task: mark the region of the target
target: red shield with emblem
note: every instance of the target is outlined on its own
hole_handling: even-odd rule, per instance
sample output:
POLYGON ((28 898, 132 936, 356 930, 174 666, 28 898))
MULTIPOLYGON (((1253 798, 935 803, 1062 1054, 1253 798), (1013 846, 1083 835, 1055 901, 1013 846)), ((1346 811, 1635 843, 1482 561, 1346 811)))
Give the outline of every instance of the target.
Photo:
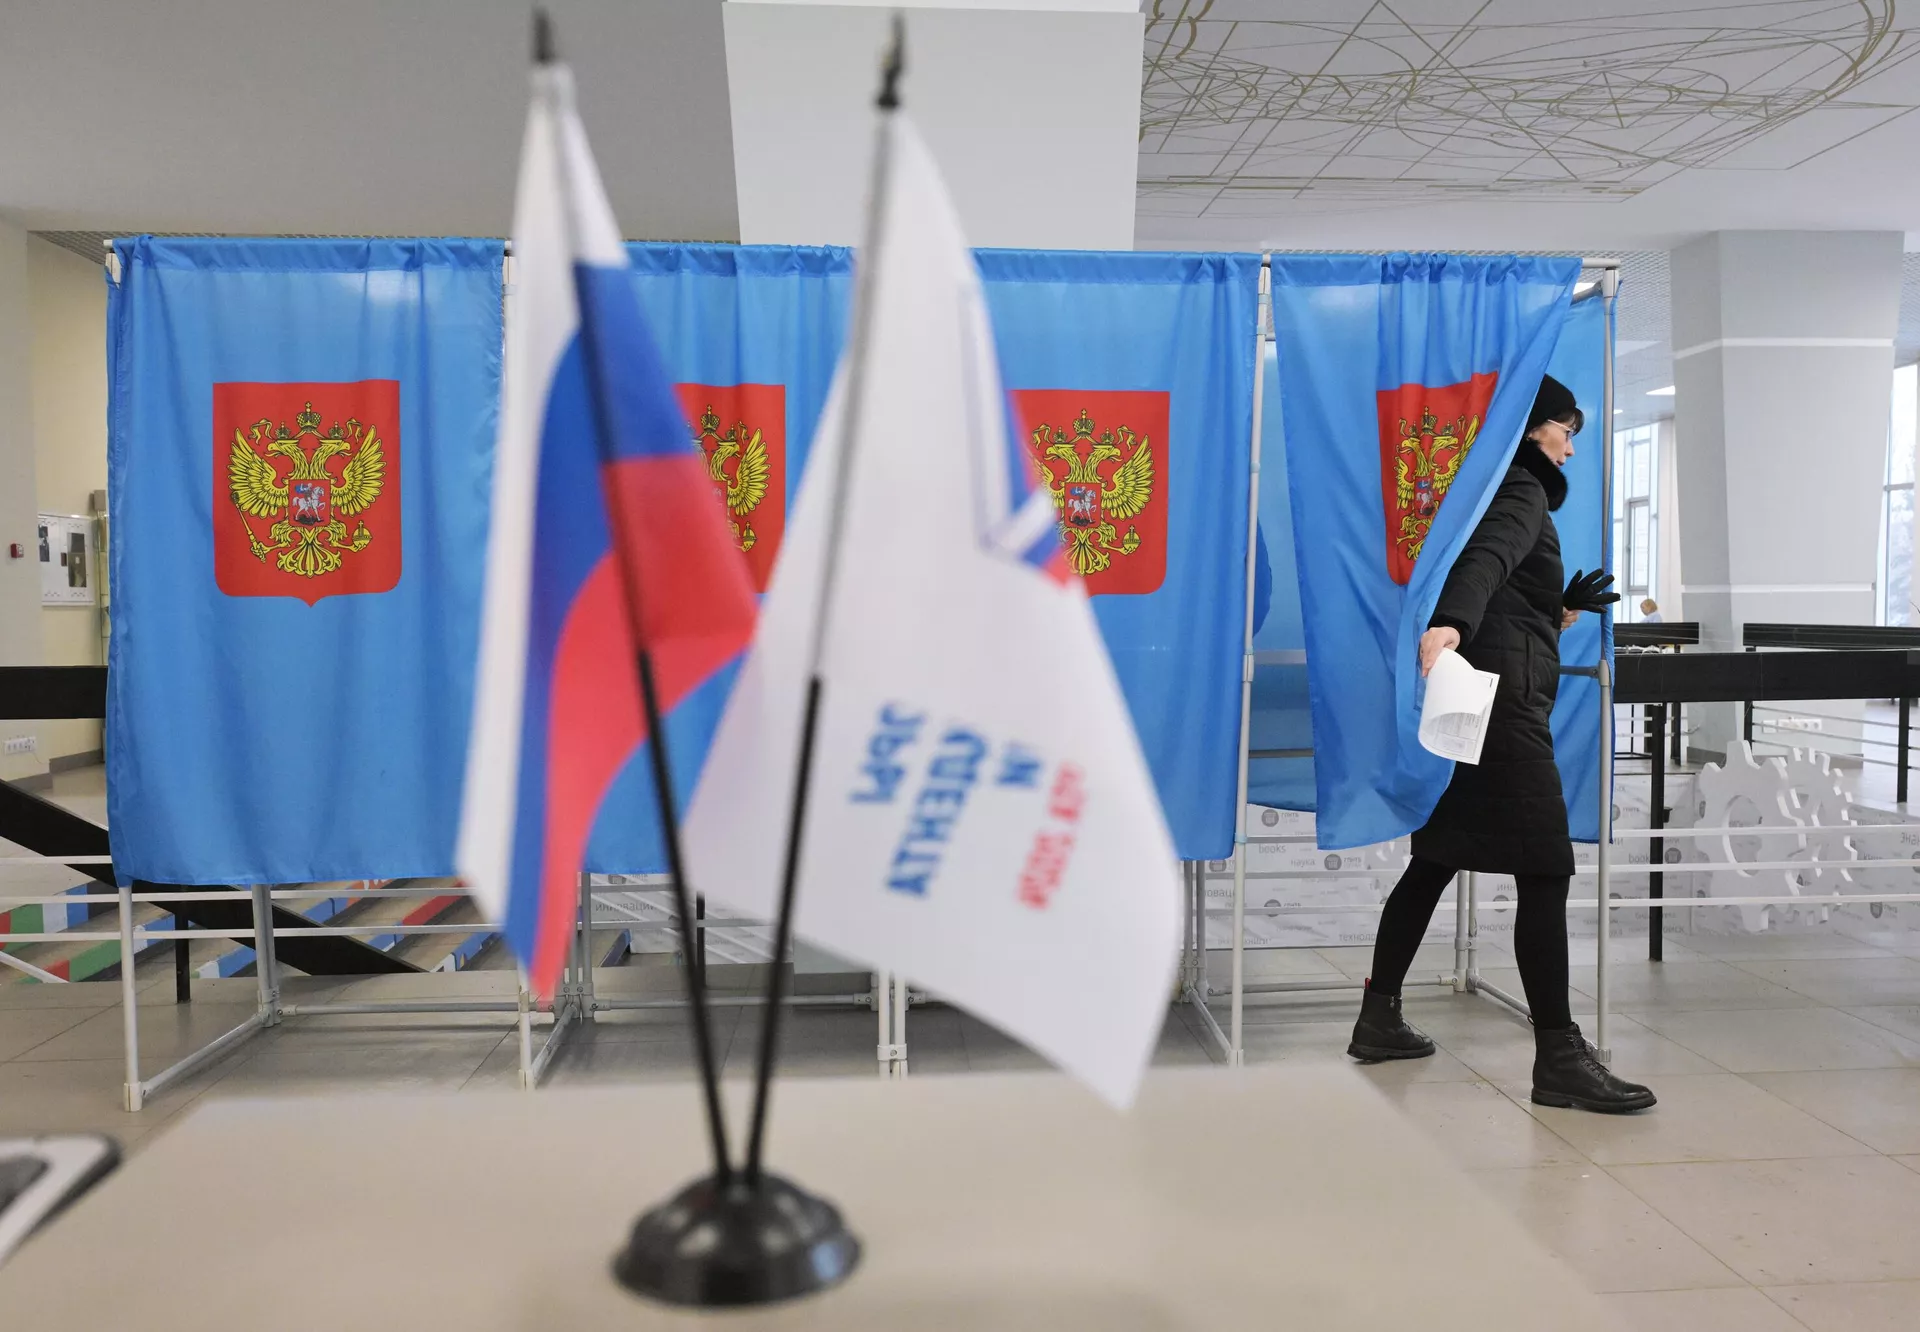
POLYGON ((734 542, 745 556, 756 591, 766 591, 783 536, 786 499, 785 400, 782 384, 709 385, 685 383, 676 385, 683 409, 693 424, 693 439, 700 447, 717 496, 724 507, 734 542))
POLYGON ((1488 372, 1457 383, 1438 387, 1410 383, 1376 393, 1377 401, 1388 570, 1396 584, 1407 584, 1442 503, 1467 454, 1475 443, 1496 383, 1497 373, 1488 372))
POLYGON ((1059 517, 1060 538, 1069 567, 1082 577, 1090 595, 1145 594, 1158 590, 1166 578, 1170 467, 1169 394, 1158 391, 1087 391, 1028 389, 1011 391, 1014 413, 1042 482, 1052 494, 1059 517))
POLYGON ((217 586, 232 596, 291 596, 311 604, 328 595, 381 593, 396 587, 402 568, 400 386, 396 379, 353 382, 287 383, 226 382, 213 385, 213 558, 217 586))

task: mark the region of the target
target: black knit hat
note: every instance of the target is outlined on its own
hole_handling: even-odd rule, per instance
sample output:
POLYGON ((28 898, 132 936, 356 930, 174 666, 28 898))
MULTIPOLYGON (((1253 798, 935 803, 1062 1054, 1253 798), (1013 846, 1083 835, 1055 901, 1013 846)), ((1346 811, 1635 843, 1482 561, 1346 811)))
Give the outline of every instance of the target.
POLYGON ((1550 375, 1543 378, 1523 434, 1531 433, 1535 428, 1548 421, 1571 422, 1576 434, 1585 422, 1571 390, 1550 375))

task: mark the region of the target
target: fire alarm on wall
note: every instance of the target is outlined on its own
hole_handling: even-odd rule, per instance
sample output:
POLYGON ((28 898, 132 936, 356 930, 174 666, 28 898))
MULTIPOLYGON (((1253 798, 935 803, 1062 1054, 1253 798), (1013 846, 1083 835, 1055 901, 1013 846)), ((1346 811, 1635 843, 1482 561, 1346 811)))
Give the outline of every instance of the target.
POLYGON ((24 558, 25 553, 24 546, 18 542, 9 544, 8 551, 9 558, 14 559, 19 559, 24 558))

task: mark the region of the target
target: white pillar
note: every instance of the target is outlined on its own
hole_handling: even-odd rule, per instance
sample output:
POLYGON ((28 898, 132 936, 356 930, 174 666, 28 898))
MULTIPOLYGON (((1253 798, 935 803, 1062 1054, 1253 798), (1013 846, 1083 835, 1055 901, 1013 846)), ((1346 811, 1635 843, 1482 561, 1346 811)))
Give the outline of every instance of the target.
MULTIPOLYGON (((1895 371, 1895 397, 1892 405, 1893 425, 1892 448, 1907 453, 1910 473, 1920 477, 1920 430, 1915 429, 1920 420, 1920 369, 1910 365, 1895 371)), ((1909 529, 1908 593, 1904 619, 1890 608, 1890 622, 1920 626, 1920 583, 1912 576, 1920 570, 1920 560, 1912 557, 1920 552, 1920 504, 1915 504, 1909 529)), ((1889 532, 1889 542, 1893 541, 1893 534, 1889 532)))
POLYGON ((1682 508, 1679 497, 1677 454, 1677 433, 1672 418, 1656 425, 1658 470, 1656 505, 1659 525, 1657 564, 1657 584, 1652 593, 1668 622, 1682 620, 1684 571, 1680 533, 1682 508))
POLYGON ((860 239, 873 138, 873 101, 893 10, 904 13, 907 44, 902 99, 941 167, 971 245, 1124 250, 1133 249, 1144 25, 1138 0, 1027 0, 1020 4, 939 6, 934 0, 750 3, 734 0, 723 7, 740 237, 744 243, 856 244, 860 239))
MULTIPOLYGON (((1707 650, 1739 650, 1742 625, 1751 622, 1874 624, 1878 535, 1891 387, 1893 339, 1897 331, 1903 236, 1897 232, 1719 232, 1676 249, 1672 263, 1672 335, 1685 618, 1700 621, 1707 650)), ((1736 704, 1689 709, 1704 748, 1721 752, 1740 731, 1736 704)))

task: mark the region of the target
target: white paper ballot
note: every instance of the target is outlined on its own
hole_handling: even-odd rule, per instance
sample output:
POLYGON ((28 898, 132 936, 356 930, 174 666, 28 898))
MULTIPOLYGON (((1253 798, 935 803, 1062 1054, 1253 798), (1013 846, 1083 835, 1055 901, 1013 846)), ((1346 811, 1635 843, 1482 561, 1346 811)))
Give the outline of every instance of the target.
POLYGON ((1427 677, 1418 734, 1422 747, 1438 755, 1463 763, 1478 764, 1499 678, 1496 673, 1479 671, 1453 650, 1443 650, 1427 677))

